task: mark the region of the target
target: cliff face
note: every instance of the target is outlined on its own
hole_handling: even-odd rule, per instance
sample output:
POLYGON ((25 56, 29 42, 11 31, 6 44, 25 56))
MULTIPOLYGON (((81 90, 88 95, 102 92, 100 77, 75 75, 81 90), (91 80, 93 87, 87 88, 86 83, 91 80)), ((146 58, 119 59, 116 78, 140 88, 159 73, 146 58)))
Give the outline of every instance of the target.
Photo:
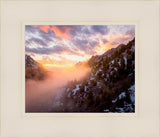
POLYGON ((47 73, 46 71, 42 66, 42 65, 37 62, 32 58, 28 55, 25 55, 25 78, 28 79, 38 80, 42 80, 46 77, 47 73))

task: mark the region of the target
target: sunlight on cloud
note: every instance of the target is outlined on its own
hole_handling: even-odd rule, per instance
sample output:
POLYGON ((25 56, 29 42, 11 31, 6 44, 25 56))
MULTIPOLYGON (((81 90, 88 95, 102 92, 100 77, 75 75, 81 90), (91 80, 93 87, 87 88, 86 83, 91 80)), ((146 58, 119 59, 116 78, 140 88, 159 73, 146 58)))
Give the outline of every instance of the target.
POLYGON ((72 55, 65 53, 63 53, 62 57, 63 57, 74 62, 81 61, 86 61, 86 60, 90 58, 88 57, 92 57, 87 55, 83 56, 72 55))
POLYGON ((70 36, 66 33, 70 30, 69 29, 68 27, 65 32, 62 32, 58 27, 54 26, 50 29, 54 31, 56 35, 61 37, 63 39, 70 39, 70 36))
POLYGON ((80 61, 85 61, 92 57, 94 55, 100 55, 104 53, 108 50, 116 47, 120 44, 124 43, 125 44, 127 43, 134 38, 135 32, 134 33, 135 26, 131 25, 124 26, 122 25, 86 25, 35 25, 26 26, 25 38, 26 40, 26 53, 32 56, 34 55, 34 59, 37 60, 47 67, 60 66, 69 66, 75 64, 80 61), (42 58, 44 56, 47 58, 42 58))

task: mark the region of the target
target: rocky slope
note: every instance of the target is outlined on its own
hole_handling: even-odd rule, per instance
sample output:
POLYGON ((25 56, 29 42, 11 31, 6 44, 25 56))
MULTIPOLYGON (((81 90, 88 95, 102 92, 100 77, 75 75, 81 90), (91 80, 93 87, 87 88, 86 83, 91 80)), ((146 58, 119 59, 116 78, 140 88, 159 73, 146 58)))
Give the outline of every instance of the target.
POLYGON ((38 80, 42 80, 46 77, 47 73, 46 71, 42 66, 42 65, 37 62, 32 58, 28 55, 25 55, 25 78, 28 79, 38 80))
POLYGON ((84 79, 80 81, 73 81, 68 84, 65 91, 63 95, 59 100, 61 106, 59 111, 72 112, 135 112, 135 40, 131 40, 127 45, 120 44, 117 48, 114 48, 99 56, 93 56, 88 62, 89 66, 91 67, 91 71, 89 75, 84 79))

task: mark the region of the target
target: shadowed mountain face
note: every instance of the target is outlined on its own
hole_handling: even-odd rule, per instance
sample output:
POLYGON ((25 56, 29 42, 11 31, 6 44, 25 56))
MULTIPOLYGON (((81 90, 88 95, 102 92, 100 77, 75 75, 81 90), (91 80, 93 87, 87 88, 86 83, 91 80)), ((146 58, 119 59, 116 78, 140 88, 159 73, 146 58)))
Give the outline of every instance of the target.
POLYGON ((41 65, 33 59, 28 55, 25 55, 25 78, 27 79, 38 80, 42 80, 46 77, 47 73, 47 71, 41 66, 43 65, 41 65))
POLYGON ((62 106, 59 111, 74 112, 135 112, 135 94, 134 96, 135 90, 135 40, 131 40, 127 45, 120 45, 116 48, 110 50, 99 56, 94 56, 87 62, 91 68, 91 72, 84 80, 80 81, 76 81, 70 82, 66 88, 63 98, 59 99, 65 107, 62 106))

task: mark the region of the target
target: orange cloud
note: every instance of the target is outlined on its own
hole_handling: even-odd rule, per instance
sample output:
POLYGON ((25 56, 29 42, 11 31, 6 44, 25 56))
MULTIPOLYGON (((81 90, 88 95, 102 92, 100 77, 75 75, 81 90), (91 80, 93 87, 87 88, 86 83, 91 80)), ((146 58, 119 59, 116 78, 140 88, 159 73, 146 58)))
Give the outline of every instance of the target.
POLYGON ((40 30, 44 31, 45 33, 49 33, 48 32, 50 28, 50 26, 48 25, 36 25, 38 26, 34 26, 40 28, 40 30))
POLYGON ((70 35, 68 33, 71 28, 70 27, 66 27, 64 32, 63 32, 56 26, 52 26, 51 30, 54 31, 56 35, 64 39, 70 39, 70 35))

